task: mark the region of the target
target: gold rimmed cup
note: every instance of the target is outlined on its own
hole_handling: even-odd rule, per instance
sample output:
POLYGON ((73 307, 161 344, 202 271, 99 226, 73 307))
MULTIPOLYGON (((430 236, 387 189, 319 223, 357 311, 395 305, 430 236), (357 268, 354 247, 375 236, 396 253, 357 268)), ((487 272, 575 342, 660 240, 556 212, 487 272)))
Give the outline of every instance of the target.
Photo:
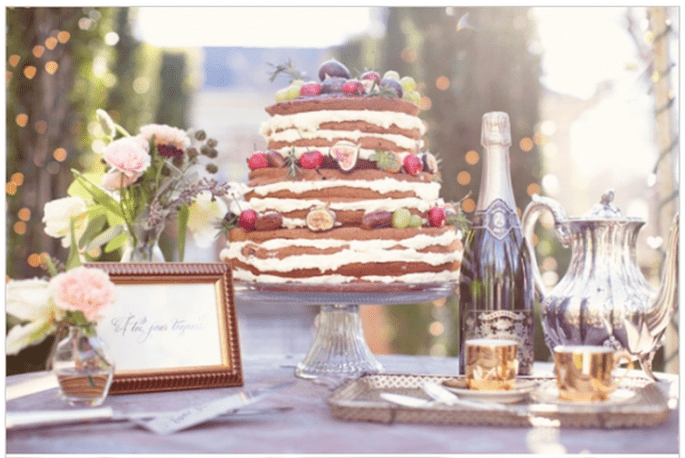
POLYGON ((514 340, 496 339, 473 339, 465 341, 466 375, 466 381, 469 389, 485 391, 500 391, 513 389, 518 371, 518 342, 514 340))
POLYGON ((616 352, 611 348, 599 346, 571 345, 561 345, 554 348, 555 374, 559 391, 559 399, 574 401, 599 401, 607 399, 633 367, 632 357, 624 352, 616 352), (627 368, 617 382, 613 382, 612 373, 623 359, 628 362, 627 368))

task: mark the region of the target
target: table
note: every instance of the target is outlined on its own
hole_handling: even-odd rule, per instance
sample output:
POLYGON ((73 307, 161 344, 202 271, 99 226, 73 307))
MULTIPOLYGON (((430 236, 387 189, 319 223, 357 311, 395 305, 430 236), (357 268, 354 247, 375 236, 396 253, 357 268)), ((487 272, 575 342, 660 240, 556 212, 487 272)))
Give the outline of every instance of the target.
MULTIPOLYGON (((295 378, 293 370, 304 354, 261 355, 251 354, 243 357, 244 386, 155 393, 109 396, 104 403, 119 412, 165 411, 184 408, 239 392, 288 381, 296 382, 252 407, 257 408, 292 406, 292 411, 210 423, 168 436, 157 436, 131 423, 92 423, 6 431, 6 449, 7 455, 33 453, 75 454, 82 453, 102 455, 115 454, 268 454, 273 457, 288 454, 363 454, 490 454, 505 453, 524 454, 536 451, 534 437, 539 438, 541 432, 531 427, 449 426, 426 424, 385 424, 336 420, 331 414, 326 399, 334 387, 330 384, 295 378)), ((653 428, 614 430, 564 428, 542 431, 545 440, 555 442, 556 450, 574 454, 586 453, 637 454, 679 454, 679 412, 676 403, 667 421, 653 428)), ((457 358, 436 359, 428 356, 378 355, 387 372, 426 374, 453 374, 458 370, 457 358)), ((6 402, 6 410, 69 409, 53 389, 6 402)), ((676 398, 678 393, 678 376, 659 373, 667 381, 660 382, 662 388, 676 398)), ((32 373, 7 377, 8 386, 43 374, 32 373)), ((536 371, 551 371, 550 363, 536 363, 536 371)))

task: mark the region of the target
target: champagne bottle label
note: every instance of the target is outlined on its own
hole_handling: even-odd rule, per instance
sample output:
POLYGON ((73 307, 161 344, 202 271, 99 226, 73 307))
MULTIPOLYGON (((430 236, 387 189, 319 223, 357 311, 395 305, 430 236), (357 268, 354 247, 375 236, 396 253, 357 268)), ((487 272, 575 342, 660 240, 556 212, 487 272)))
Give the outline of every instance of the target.
POLYGON ((504 239, 510 231, 520 229, 516 212, 501 199, 496 199, 483 211, 476 211, 473 218, 473 229, 483 228, 487 230, 495 237, 499 240, 504 239))
POLYGON ((518 310, 514 311, 504 310, 467 310, 464 319, 464 341, 471 339, 484 338, 511 339, 519 342, 519 374, 528 374, 532 372, 534 357, 534 318, 531 310, 518 310))

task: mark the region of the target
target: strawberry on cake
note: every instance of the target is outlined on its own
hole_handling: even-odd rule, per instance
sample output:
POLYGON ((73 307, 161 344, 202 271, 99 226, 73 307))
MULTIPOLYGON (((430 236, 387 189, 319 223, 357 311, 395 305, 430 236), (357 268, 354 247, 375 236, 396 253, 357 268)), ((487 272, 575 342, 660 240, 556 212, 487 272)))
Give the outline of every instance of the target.
MULTIPOLYGON (((234 280, 261 283, 341 284, 354 283, 379 284, 410 284, 458 281, 463 248, 459 224, 463 219, 458 208, 440 200, 440 174, 435 156, 424 149, 425 124, 418 118, 420 97, 413 79, 388 72, 382 77, 376 72, 366 72, 358 78, 351 78, 347 67, 336 61, 329 61, 320 66, 319 81, 304 82, 296 75, 289 87, 277 92, 275 105, 265 108, 270 117, 259 130, 267 142, 267 151, 253 153, 248 159, 249 172, 240 213, 228 216, 225 222, 228 238, 227 246, 220 253, 221 260, 232 262, 234 280)), ((293 71, 292 66, 278 66, 276 72, 293 71)))

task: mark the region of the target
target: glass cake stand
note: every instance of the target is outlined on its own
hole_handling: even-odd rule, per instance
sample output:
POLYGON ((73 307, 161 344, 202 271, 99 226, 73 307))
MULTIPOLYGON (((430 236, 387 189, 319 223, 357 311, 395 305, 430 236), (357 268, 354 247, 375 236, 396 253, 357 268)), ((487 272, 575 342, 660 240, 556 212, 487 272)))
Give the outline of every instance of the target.
POLYGON ((314 340, 306 357, 296 366, 295 375, 301 378, 312 379, 326 375, 343 375, 352 376, 356 374, 385 372, 383 368, 369 348, 364 337, 359 312, 359 304, 375 304, 380 305, 422 303, 444 298, 454 294, 459 284, 455 282, 416 284, 352 284, 330 285, 298 284, 274 284, 235 282, 234 289, 236 295, 241 301, 277 305, 320 305, 320 311, 317 317, 318 323, 314 340))

